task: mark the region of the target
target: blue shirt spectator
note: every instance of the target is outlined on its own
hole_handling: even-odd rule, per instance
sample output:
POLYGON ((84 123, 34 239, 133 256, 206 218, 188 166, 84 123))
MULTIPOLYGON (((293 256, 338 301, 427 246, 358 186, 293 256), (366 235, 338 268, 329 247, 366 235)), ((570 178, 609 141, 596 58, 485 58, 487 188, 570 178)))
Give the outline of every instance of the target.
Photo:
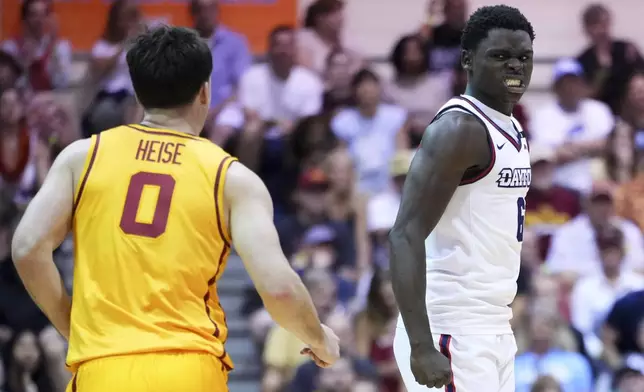
POLYGON ((234 94, 237 85, 244 71, 250 66, 252 59, 246 38, 240 34, 230 30, 223 26, 219 26, 210 41, 210 45, 213 61, 213 70, 211 78, 211 107, 218 107, 234 94))
POLYGON ((516 392, 529 392, 534 381, 541 375, 549 375, 558 380, 564 392, 592 391, 592 370, 586 359, 580 354, 573 352, 567 352, 559 350, 551 350, 543 355, 539 355, 535 353, 528 352, 517 357, 515 361, 515 370, 516 392))

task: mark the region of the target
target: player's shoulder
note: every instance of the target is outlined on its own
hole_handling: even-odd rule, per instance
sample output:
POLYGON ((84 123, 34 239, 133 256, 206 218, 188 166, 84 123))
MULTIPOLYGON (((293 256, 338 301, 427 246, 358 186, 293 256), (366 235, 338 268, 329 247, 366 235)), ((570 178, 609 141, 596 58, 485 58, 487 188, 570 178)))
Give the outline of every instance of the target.
POLYGON ((236 161, 231 163, 227 171, 224 186, 224 194, 226 199, 231 200, 247 197, 266 197, 270 198, 268 191, 262 180, 258 175, 241 163, 236 161))
POLYGON ((427 128, 426 132, 430 135, 437 137, 444 138, 452 142, 460 142, 465 141, 477 136, 487 135, 486 126, 477 116, 467 112, 459 110, 451 110, 442 114, 433 121, 427 128))
POLYGON ((482 121, 472 114, 460 111, 450 111, 443 114, 429 125, 425 131, 419 150, 423 156, 432 157, 429 162, 436 160, 449 163, 455 168, 475 166, 482 165, 489 161, 490 149, 487 130, 482 121))
POLYGON ((73 142, 63 149, 57 157, 54 164, 67 166, 73 169, 82 168, 89 153, 94 150, 95 142, 93 138, 84 138, 73 142))

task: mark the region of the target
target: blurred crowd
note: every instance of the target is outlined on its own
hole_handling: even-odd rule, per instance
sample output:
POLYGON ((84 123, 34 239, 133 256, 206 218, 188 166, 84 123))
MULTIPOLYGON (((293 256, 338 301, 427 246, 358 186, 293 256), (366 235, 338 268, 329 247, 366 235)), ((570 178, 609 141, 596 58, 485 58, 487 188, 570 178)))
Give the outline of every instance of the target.
MULTIPOLYGON (((397 40, 388 59, 394 75, 385 79, 356 48, 346 46, 341 37, 346 12, 340 0, 314 0, 302 17, 302 27, 276 26, 269 36, 265 62, 254 62, 245 37, 218 22, 218 0, 193 0, 187 7, 197 31, 211 44, 214 64, 212 79, 212 108, 203 135, 236 156, 264 180, 275 202, 275 220, 284 252, 309 288, 321 319, 341 337, 343 357, 333 368, 320 369, 299 354, 302 342, 272 323, 255 291, 249 287, 242 307, 263 363, 261 390, 265 392, 404 392, 392 351, 397 312, 388 273, 387 233, 394 223, 406 174, 423 131, 441 105, 452 96, 463 93, 467 79, 459 63, 460 33, 470 11, 466 0, 431 1, 426 23, 397 40)), ((518 104, 514 114, 530 137, 533 183, 527 197, 526 229, 513 323, 519 350, 515 361, 517 392, 644 392, 644 58, 633 43, 611 35, 611 9, 596 3, 577 16, 588 37, 588 46, 553 64, 551 96, 543 106, 528 109, 518 104)), ((62 392, 69 376, 64 367, 65 344, 24 291, 11 262, 10 240, 14 225, 41 184, 56 154, 74 140, 120 124, 139 122, 142 113, 135 100, 125 60, 127 41, 145 27, 145 18, 134 0, 113 1, 102 33, 89 54, 89 70, 81 86, 72 86, 74 52, 70 43, 58 35, 52 0, 23 0, 20 33, 0 43, 0 369, 0 392, 62 392)), ((54 254, 67 286, 72 287, 73 243, 69 237, 54 254)))

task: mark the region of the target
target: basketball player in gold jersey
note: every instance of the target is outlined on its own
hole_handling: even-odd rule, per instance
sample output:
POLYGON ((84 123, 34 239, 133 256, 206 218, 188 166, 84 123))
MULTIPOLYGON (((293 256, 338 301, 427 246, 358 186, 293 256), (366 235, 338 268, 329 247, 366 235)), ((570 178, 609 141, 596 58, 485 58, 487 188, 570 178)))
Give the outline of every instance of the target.
POLYGON ((133 86, 146 115, 142 123, 118 127, 70 145, 55 160, 44 184, 27 209, 15 233, 12 246, 15 265, 27 289, 56 328, 69 341, 68 364, 74 373, 67 392, 199 392, 226 391, 227 374, 233 365, 224 348, 227 332, 225 317, 215 289, 233 244, 236 248, 273 319, 309 346, 302 351, 322 367, 332 364, 339 356, 338 339, 318 318, 307 290, 282 253, 273 221, 273 204, 261 179, 209 140, 198 137, 209 111, 212 60, 209 48, 192 30, 163 26, 139 36, 126 55, 133 86), (73 303, 67 295, 51 254, 71 229, 75 240, 73 303))

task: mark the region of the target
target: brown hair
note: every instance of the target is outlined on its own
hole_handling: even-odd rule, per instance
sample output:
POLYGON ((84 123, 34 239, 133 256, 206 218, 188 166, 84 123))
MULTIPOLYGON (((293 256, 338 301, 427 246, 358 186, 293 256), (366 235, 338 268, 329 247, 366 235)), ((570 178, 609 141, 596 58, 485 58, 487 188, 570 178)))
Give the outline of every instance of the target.
POLYGON ((106 24, 102 38, 107 41, 111 43, 116 43, 121 42, 125 38, 125 34, 119 30, 119 19, 123 10, 128 4, 129 0, 115 0, 111 5, 109 9, 106 24))
POLYGON ((547 376, 540 376, 535 382, 532 387, 530 391, 533 392, 552 392, 556 391, 558 392, 562 392, 561 386, 554 377, 545 375, 547 376))
POLYGON ((336 11, 341 9, 344 7, 344 3, 340 0, 317 0, 307 8, 304 21, 304 27, 309 28, 314 28, 317 20, 319 17, 336 11))
POLYGON ((606 14, 609 14, 609 10, 603 5, 599 3, 595 3, 588 6, 584 11, 582 15, 582 20, 584 25, 586 26, 594 24, 600 21, 601 17, 606 14))

